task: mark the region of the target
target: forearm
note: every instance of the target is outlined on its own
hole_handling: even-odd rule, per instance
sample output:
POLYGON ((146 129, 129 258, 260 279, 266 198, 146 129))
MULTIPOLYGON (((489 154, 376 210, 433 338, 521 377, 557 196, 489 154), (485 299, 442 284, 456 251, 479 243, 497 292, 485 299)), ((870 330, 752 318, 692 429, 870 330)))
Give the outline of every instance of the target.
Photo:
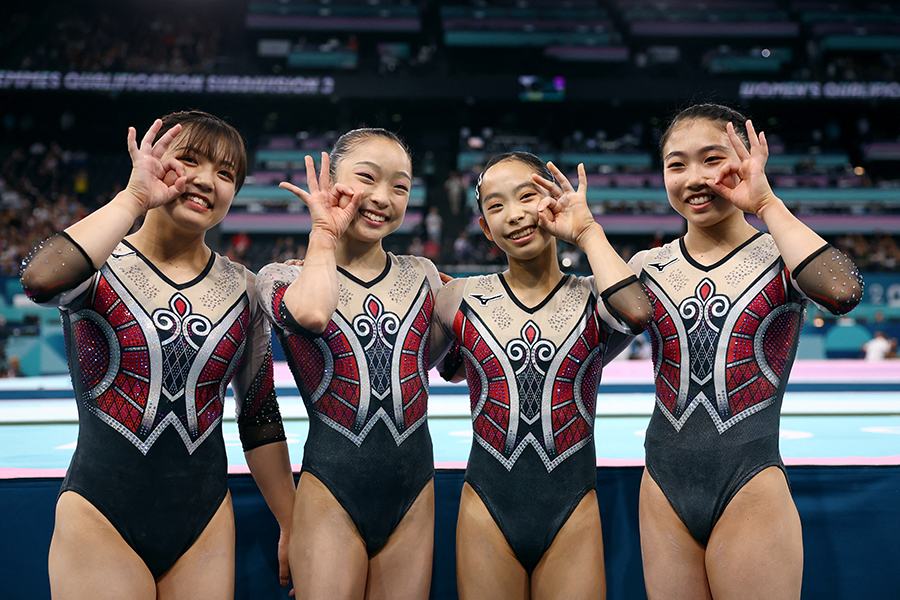
POLYGON ((282 529, 286 531, 290 531, 295 490, 287 446, 286 442, 282 441, 263 445, 245 452, 245 458, 253 476, 266 502, 282 529))
POLYGON ((138 216, 143 213, 137 202, 133 200, 127 192, 123 191, 118 194, 107 204, 90 215, 64 230, 85 252, 91 258, 94 268, 100 268, 115 248, 129 232, 138 216))
POLYGON ((826 245, 826 241, 792 214, 780 199, 776 198, 766 208, 757 215, 767 227, 775 242, 788 270, 793 273, 797 266, 814 252, 826 245))
POLYGON ((290 285, 284 295, 283 300, 285 306, 297 324, 314 333, 323 332, 337 307, 338 293, 337 268, 335 254, 336 240, 328 234, 310 233, 309 242, 301 273, 290 285))
POLYGON ((598 290, 602 291, 634 275, 632 271, 613 248, 600 225, 598 223, 576 240, 576 244, 587 256, 598 290))

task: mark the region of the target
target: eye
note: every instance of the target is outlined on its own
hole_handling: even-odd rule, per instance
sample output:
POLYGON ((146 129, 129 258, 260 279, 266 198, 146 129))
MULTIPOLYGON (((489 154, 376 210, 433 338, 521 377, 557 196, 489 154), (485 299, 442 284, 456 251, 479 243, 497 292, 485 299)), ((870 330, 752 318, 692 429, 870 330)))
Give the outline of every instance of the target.
POLYGON ((684 167, 683 163, 679 161, 672 161, 665 167, 668 169, 676 169, 684 167))
POLYGON ((520 197, 520 201, 523 202, 528 202, 537 198, 537 194, 534 192, 526 192, 520 197))
POLYGON ((494 202, 494 203, 489 204, 486 208, 487 211, 491 211, 497 209, 502 209, 502 204, 498 202, 494 202))
POLYGON ((235 181, 235 176, 231 171, 227 170, 220 170, 218 173, 220 176, 232 182, 235 181))
POLYGON ((408 194, 410 189, 406 186, 402 184, 398 184, 396 185, 395 185, 394 189, 402 194, 408 194))
POLYGON ((195 165, 199 162, 191 155, 186 154, 179 157, 178 156, 178 160, 184 163, 195 165))
POLYGON ((715 156, 710 156, 705 159, 706 164, 707 163, 713 163, 718 162, 725 159, 723 158, 725 157, 715 156))
POLYGON ((358 176, 363 179, 367 181, 370 181, 374 182, 374 178, 372 175, 367 172, 358 172, 357 175, 358 176))

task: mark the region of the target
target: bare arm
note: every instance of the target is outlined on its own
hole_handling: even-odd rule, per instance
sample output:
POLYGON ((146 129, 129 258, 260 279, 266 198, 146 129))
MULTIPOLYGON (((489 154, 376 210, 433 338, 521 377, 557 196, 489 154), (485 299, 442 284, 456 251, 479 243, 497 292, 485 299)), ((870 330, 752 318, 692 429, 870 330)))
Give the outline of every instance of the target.
POLYGON ((286 442, 282 441, 257 447, 245 452, 245 458, 253 476, 267 504, 279 524, 280 534, 278 545, 279 578, 282 587, 290 584, 290 573, 288 561, 288 552, 291 529, 293 504, 295 492, 294 481, 286 442))
POLYGON ((558 181, 558 185, 534 174, 534 181, 549 193, 538 204, 538 215, 539 225, 559 239, 575 244, 587 255, 594 277, 597 289, 601 291, 601 296, 616 318, 622 321, 633 332, 637 333, 647 324, 652 316, 649 300, 642 286, 629 267, 616 252, 609 242, 601 225, 594 220, 586 201, 587 182, 583 163, 578 166, 579 183, 576 191, 564 175, 551 162, 548 167, 558 181))
POLYGON ((317 334, 324 331, 337 306, 338 296, 337 268, 335 254, 337 241, 354 218, 360 199, 350 187, 338 184, 331 188, 330 182, 328 154, 322 153, 321 172, 317 183, 314 163, 311 157, 306 156, 307 177, 310 191, 307 192, 284 181, 280 186, 291 191, 308 205, 312 218, 312 228, 302 271, 284 294, 284 304, 296 322, 309 331, 317 334))
POLYGON ((741 164, 723 164, 715 180, 708 180, 707 184, 717 193, 745 212, 754 214, 765 223, 798 287, 813 300, 835 314, 847 313, 861 301, 863 284, 856 267, 848 257, 832 247, 820 236, 793 215, 771 189, 764 171, 769 152, 764 133, 757 135, 751 121, 746 122, 750 146, 749 152, 735 132, 732 123, 727 125, 728 135, 741 164))

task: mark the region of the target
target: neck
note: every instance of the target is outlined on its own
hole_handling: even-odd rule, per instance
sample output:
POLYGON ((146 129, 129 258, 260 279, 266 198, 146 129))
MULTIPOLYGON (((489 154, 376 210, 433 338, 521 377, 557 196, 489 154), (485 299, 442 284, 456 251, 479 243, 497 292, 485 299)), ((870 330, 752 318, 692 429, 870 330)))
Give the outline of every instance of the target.
POLYGON ((380 273, 384 268, 386 255, 380 239, 375 242, 364 242, 350 238, 344 234, 337 242, 335 252, 336 265, 351 272, 363 272, 376 270, 380 273))
POLYGON ((529 305, 533 305, 542 300, 557 286, 564 275, 558 265, 555 241, 549 245, 548 250, 529 260, 519 260, 509 256, 509 269, 506 279, 507 283, 519 299, 525 301, 529 305))
POLYGON ((133 245, 149 260, 156 265, 169 264, 177 264, 183 266, 195 266, 202 269, 208 261, 212 251, 205 245, 205 232, 197 233, 187 232, 170 227, 162 227, 152 210, 147 215, 144 223, 137 232, 128 237, 128 241, 133 245))
POLYGON ((743 212, 737 211, 731 216, 712 226, 706 227, 693 226, 689 221, 687 232, 684 238, 685 245, 689 252, 700 255, 718 252, 725 254, 738 247, 759 231, 747 222, 743 212))

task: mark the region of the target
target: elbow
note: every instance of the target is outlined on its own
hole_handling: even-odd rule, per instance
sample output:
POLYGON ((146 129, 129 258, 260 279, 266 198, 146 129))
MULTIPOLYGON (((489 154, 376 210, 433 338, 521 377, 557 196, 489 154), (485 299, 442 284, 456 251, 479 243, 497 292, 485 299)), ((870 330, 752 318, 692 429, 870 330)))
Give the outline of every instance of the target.
POLYGON ((281 306, 283 320, 294 328, 298 328, 316 335, 322 334, 326 329, 332 318, 334 313, 312 307, 289 307, 286 303, 281 306))
POLYGON ((831 293, 818 296, 810 295, 811 299, 824 308, 833 315, 843 315, 848 313, 854 309, 862 300, 864 286, 862 279, 858 278, 857 279, 838 288, 833 289, 831 293))

